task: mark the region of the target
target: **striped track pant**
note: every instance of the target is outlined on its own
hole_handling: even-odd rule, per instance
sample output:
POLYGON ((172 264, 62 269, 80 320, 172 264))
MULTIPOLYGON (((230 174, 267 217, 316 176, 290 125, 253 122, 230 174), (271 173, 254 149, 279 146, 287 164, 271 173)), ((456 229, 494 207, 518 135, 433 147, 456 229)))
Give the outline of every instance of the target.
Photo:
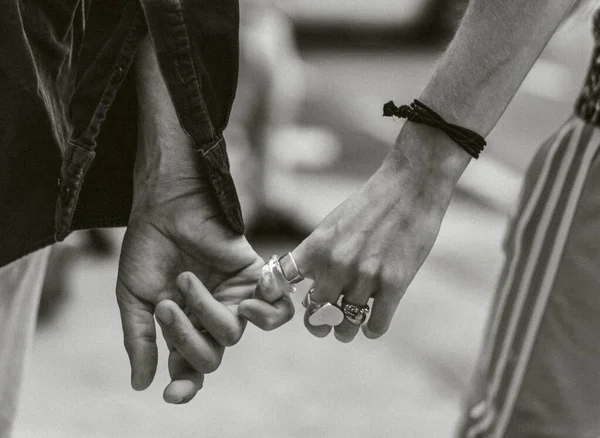
POLYGON ((51 248, 48 247, 37 251, 0 268, 0 437, 9 437, 17 410, 17 402, 25 363, 32 344, 41 292, 42 287, 51 248))
POLYGON ((457 436, 461 438, 507 437, 524 438, 600 438, 600 159, 597 155, 600 147, 600 129, 573 117, 541 147, 527 172, 517 212, 511 223, 505 244, 506 260, 492 307, 490 318, 472 386, 457 436))

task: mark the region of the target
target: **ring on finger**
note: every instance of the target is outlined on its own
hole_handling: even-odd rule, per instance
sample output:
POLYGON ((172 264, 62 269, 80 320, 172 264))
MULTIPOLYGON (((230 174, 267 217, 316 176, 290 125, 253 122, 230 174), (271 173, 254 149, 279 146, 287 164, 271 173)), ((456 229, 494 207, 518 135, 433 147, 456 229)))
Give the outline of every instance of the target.
POLYGON ((315 302, 312 295, 314 291, 314 287, 308 291, 308 292, 303 301, 303 305, 306 307, 308 314, 308 322, 313 326, 320 326, 324 325, 335 326, 339 325, 344 319, 344 315, 341 309, 336 305, 329 302, 319 303, 315 302))
POLYGON ((341 303, 341 307, 344 317, 350 322, 355 325, 361 325, 365 321, 370 310, 369 305, 355 305, 347 302, 344 296, 341 303))
POLYGON ((279 259, 279 263, 281 271, 284 277, 290 284, 294 284, 299 282, 303 280, 304 278, 300 271, 294 258, 292 254, 289 252, 283 256, 279 259))
POLYGON ((272 255, 263 267, 262 276, 269 275, 277 279, 277 278, 281 279, 277 283, 281 289, 282 295, 294 293, 296 290, 296 286, 288 280, 283 272, 279 259, 278 255, 272 255))

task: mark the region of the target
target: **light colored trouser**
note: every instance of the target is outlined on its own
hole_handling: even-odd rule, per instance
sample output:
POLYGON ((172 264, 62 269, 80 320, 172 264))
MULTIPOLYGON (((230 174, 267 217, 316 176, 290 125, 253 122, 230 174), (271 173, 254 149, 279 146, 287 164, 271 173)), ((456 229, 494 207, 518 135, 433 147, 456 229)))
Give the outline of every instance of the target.
POLYGON ((37 313, 45 273, 50 251, 50 246, 17 260, 6 266, 0 268, 0 438, 9 436, 16 412, 16 406, 26 358, 29 352, 35 329, 37 313))
POLYGON ((506 261, 495 299, 482 351, 458 436, 462 438, 600 438, 600 157, 600 130, 573 117, 538 152, 527 173, 518 210, 511 224, 506 242, 506 261))

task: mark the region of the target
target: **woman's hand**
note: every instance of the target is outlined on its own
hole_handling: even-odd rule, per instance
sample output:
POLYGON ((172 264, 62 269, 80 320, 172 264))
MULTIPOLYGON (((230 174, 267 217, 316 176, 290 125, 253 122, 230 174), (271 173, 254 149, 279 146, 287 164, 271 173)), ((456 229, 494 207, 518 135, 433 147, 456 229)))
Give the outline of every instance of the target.
MULTIPOLYGON (((364 306, 372 299, 370 316, 363 328, 364 335, 372 339, 380 337, 388 330, 396 309, 406 290, 429 253, 435 240, 458 178, 471 158, 441 134, 429 128, 411 126, 402 132, 398 145, 382 166, 360 190, 344 202, 324 219, 313 233, 292 252, 301 273, 314 281, 313 301, 317 303, 336 303, 342 295, 347 303, 356 306, 364 306), (429 148, 422 147, 422 142, 428 142, 429 148), (413 130, 418 130, 418 135, 412 135, 413 130)), ((343 342, 351 342, 360 327, 346 318, 334 329, 336 338, 343 342)), ((308 323, 308 308, 304 324, 312 334, 321 338, 330 332, 331 327, 326 325, 314 326, 308 323)))

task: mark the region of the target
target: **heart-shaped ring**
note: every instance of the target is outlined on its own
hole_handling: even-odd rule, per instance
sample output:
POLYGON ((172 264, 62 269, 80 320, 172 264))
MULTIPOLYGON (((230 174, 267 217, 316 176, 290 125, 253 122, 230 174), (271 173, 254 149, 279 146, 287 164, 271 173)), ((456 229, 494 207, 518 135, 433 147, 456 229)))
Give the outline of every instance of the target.
POLYGON ((304 299, 303 304, 306 308, 308 312, 308 322, 313 326, 320 326, 324 325, 335 326, 339 325, 344 319, 344 315, 341 309, 336 305, 328 302, 322 303, 318 303, 313 300, 312 294, 315 289, 310 289, 304 299))

